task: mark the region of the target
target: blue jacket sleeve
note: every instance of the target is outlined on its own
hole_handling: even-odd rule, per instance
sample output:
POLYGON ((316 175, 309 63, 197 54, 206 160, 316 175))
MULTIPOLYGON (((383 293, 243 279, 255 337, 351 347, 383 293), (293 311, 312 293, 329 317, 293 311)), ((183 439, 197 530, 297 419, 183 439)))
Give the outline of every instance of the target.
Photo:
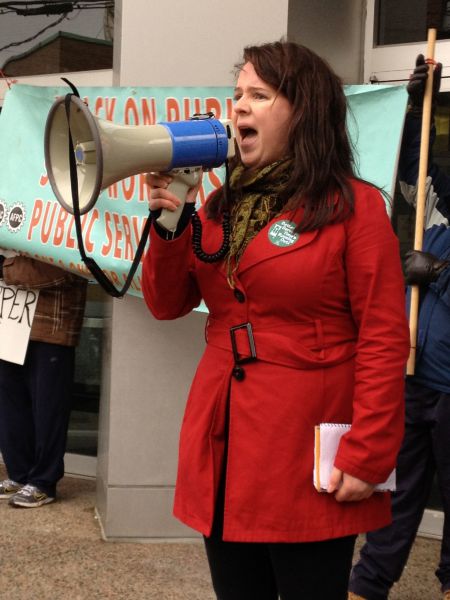
MULTIPOLYGON (((419 166, 422 120, 408 113, 406 117, 399 162, 399 177, 401 189, 406 201, 415 206, 416 188, 419 166)), ((443 172, 434 162, 432 149, 436 138, 436 131, 433 123, 431 130, 430 137, 428 165, 428 185, 426 219, 425 229, 444 223, 448 225, 447 220, 450 220, 450 177, 443 172)))

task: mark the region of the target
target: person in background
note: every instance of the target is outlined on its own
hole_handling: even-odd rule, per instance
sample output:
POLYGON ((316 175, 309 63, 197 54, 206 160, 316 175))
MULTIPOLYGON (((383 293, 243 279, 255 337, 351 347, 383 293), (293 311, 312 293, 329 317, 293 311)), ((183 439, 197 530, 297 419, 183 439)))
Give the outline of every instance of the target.
MULTIPOLYGON (((403 432, 403 374, 409 346, 398 245, 380 191, 356 178, 346 126, 346 100, 340 79, 321 58, 305 47, 286 41, 246 47, 235 87, 233 118, 239 152, 231 167, 230 183, 212 194, 199 212, 203 234, 188 226, 197 190, 191 189, 175 236, 154 223, 143 267, 143 293, 149 308, 157 319, 174 319, 187 314, 204 299, 209 311, 206 329, 206 348, 193 381, 182 426, 174 515, 204 536, 214 590, 220 600, 252 600, 345 599, 356 534, 390 523, 390 494, 373 492, 375 484, 383 482, 394 467, 403 432), (353 424, 341 440, 327 493, 319 493, 313 485, 314 426, 324 422, 353 424), (228 242, 215 263, 209 261, 224 239, 228 242)), ((174 210, 181 202, 167 187, 172 178, 164 174, 149 174, 150 208, 157 215, 160 209, 174 210)))
POLYGON ((6 284, 39 291, 39 295, 24 364, 20 365, 0 359, 0 448, 9 478, 0 482, 0 498, 7 499, 12 507, 38 508, 55 500, 57 483, 64 474, 64 457, 69 419, 71 409, 75 351, 82 325, 86 298, 87 280, 49 264, 24 256, 6 256, 7 252, 0 255, 0 276, 6 284))
MULTIPOLYGON (((449 226, 450 208, 450 178, 434 163, 431 151, 436 135, 434 123, 432 123, 429 160, 427 200, 423 251, 409 251, 405 261, 406 283, 420 286, 420 303, 416 362, 414 376, 407 376, 405 393, 406 407, 406 429, 397 464, 397 490, 392 496, 393 523, 389 526, 368 534, 359 559, 353 569, 349 587, 349 599, 386 600, 393 584, 399 580, 405 566, 426 506, 436 473, 443 504, 444 518, 440 563, 436 573, 441 584, 444 600, 450 600, 450 309, 450 230, 449 226)), ((423 99, 428 68, 423 55, 419 55, 408 86, 409 108, 406 119, 399 165, 399 178, 403 195, 410 204, 415 205, 420 149, 423 99)), ((442 66, 439 62, 434 68, 433 107, 435 106, 440 86, 442 66)))

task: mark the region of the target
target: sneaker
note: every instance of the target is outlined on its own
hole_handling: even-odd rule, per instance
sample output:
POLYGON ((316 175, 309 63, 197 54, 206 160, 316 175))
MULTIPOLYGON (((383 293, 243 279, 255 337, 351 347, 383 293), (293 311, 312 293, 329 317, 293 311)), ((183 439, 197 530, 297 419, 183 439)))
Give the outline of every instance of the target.
POLYGON ((0 482, 0 499, 4 499, 9 498, 16 493, 22 488, 22 484, 21 484, 10 479, 7 479, 0 482))
POLYGON ((11 496, 9 502, 10 506, 30 508, 38 507, 53 502, 56 498, 48 496, 48 495, 40 490, 35 486, 28 484, 21 488, 18 492, 11 496))

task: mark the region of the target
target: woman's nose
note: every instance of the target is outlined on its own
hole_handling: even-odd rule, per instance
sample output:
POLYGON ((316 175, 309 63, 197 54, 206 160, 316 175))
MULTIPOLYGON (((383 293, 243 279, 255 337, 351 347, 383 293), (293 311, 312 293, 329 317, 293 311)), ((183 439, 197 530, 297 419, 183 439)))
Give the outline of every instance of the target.
POLYGON ((248 112, 249 108, 248 102, 243 98, 245 97, 242 97, 235 101, 235 102, 233 106, 233 110, 237 113, 248 112))

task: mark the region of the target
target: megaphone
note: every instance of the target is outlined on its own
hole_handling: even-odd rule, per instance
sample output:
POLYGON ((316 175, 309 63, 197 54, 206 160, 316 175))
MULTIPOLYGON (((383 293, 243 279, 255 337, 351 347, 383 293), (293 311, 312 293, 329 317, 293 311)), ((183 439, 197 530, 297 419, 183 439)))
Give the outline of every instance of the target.
POLYGON ((75 154, 80 214, 84 214, 93 208, 101 191, 118 181, 143 172, 170 172, 174 179, 169 187, 182 202, 175 212, 163 210, 157 222, 170 231, 175 231, 183 206, 186 194, 189 188, 197 184, 200 179, 202 170, 217 167, 233 156, 235 151, 233 127, 231 121, 214 119, 211 114, 198 116, 186 121, 163 122, 153 125, 123 126, 93 116, 84 102, 77 95, 71 95, 69 116, 67 115, 64 96, 53 103, 47 118, 44 141, 45 162, 50 184, 59 203, 70 213, 74 213, 70 173, 69 135, 71 135, 75 154))

